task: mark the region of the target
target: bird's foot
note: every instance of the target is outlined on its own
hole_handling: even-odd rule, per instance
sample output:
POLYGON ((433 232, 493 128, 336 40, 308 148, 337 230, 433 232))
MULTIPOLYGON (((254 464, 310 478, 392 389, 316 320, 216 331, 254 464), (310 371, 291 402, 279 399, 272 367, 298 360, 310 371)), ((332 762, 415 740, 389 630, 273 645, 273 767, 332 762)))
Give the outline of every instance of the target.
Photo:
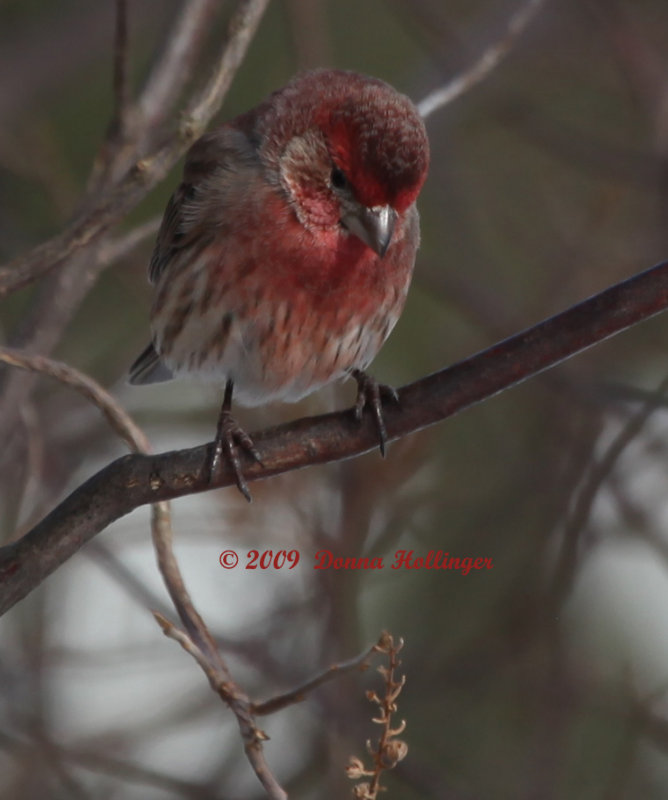
POLYGON ((213 451, 209 466, 209 481, 212 482, 224 457, 234 473, 236 485, 247 501, 251 503, 251 495, 241 469, 241 464, 239 454, 239 447, 251 455, 256 462, 262 464, 260 455, 248 433, 242 428, 232 415, 230 410, 223 407, 220 412, 215 439, 213 445, 213 451))
POLYGON ((397 391, 391 386, 377 382, 374 378, 361 370, 355 369, 350 373, 358 385, 358 391, 356 403, 354 409, 355 418, 359 423, 362 419, 364 408, 368 406, 373 414, 378 432, 381 455, 385 455, 387 440, 387 433, 383 413, 383 400, 389 400, 399 405, 399 397, 397 391))

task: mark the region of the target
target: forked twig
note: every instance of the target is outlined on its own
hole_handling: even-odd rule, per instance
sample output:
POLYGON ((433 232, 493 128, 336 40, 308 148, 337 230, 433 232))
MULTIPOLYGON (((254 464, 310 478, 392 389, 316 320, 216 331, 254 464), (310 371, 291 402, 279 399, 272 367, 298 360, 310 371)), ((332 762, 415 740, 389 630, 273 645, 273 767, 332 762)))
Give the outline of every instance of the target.
MULTIPOLYGON (((255 725, 250 700, 234 681, 206 625, 194 606, 186 587, 172 547, 173 537, 169 502, 156 502, 151 507, 151 531, 159 568, 171 598, 188 632, 180 631, 158 612, 153 612, 165 634, 179 642, 196 660, 205 672, 213 688, 230 707, 236 717, 244 740, 246 754, 253 768, 272 800, 284 800, 288 797, 275 780, 264 758, 261 742, 268 737, 255 725)), ((0 361, 12 366, 46 375, 76 390, 101 410, 113 428, 134 452, 150 453, 150 445, 146 436, 113 397, 90 377, 63 363, 40 356, 29 355, 15 349, 0 347, 0 361)))
MULTIPOLYGON (((178 133, 147 156, 133 163, 132 168, 124 172, 122 179, 111 186, 101 187, 96 186, 95 201, 87 204, 66 229, 51 239, 40 244, 27 254, 0 268, 0 298, 32 283, 79 250, 95 241, 132 208, 164 177, 203 129, 219 107, 236 69, 241 61, 260 21, 269 0, 241 0, 229 23, 228 34, 216 66, 204 89, 186 110, 178 133)), ((115 170, 107 168, 103 173, 113 175, 115 170)))
POLYGON ((212 658, 212 654, 201 649, 187 633, 178 629, 158 612, 153 613, 166 636, 175 640, 196 660, 206 675, 212 688, 232 710, 236 717, 244 743, 247 758, 271 800, 287 800, 288 795, 279 784, 269 768, 264 757, 262 742, 268 739, 267 735, 256 726, 248 697, 232 679, 220 656, 212 658))

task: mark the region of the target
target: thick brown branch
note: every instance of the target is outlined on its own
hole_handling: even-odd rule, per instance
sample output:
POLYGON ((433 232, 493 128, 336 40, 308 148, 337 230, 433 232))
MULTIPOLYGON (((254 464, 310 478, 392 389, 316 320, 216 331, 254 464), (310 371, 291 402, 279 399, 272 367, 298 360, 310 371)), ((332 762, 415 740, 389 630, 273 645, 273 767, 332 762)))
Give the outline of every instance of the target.
MULTIPOLYGON (((440 421, 558 363, 580 351, 668 307, 668 262, 664 262, 480 353, 399 390, 400 408, 387 407, 385 416, 390 441, 440 421)), ((152 456, 129 455, 115 461, 78 488, 20 541, 0 549, 0 614, 12 606, 106 526, 138 506, 233 484, 234 478, 230 471, 222 471, 210 485, 206 468, 208 448, 204 446, 152 456)), ((244 463, 244 475, 249 482, 306 466, 342 460, 376 448, 378 436, 370 419, 357 426, 350 411, 343 412, 299 420, 253 435, 264 463, 244 463)))

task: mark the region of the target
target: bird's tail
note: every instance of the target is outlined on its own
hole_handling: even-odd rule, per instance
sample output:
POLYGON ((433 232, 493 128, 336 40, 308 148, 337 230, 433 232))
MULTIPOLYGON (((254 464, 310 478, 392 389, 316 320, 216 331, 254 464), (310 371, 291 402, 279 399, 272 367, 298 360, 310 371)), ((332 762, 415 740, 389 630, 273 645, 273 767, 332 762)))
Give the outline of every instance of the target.
POLYGON ((135 385, 157 383, 171 380, 174 376, 172 372, 164 363, 156 351, 153 343, 150 343, 135 361, 130 368, 129 373, 129 383, 135 385))

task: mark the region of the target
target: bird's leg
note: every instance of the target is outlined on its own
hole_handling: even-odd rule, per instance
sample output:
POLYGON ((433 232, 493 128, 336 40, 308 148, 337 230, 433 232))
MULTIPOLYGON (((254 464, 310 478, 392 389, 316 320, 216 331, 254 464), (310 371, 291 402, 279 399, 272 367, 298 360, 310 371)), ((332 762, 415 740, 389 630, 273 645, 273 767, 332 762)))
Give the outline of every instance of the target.
POLYGON ((385 455, 387 439, 387 432, 383 415, 383 399, 387 399, 397 404, 399 403, 399 397, 395 389, 391 386, 379 383, 371 376, 359 369, 353 369, 351 374, 358 384, 358 392, 354 412, 356 420, 360 423, 365 407, 369 407, 374 417, 378 431, 381 455, 385 455))
POLYGON ((236 485, 247 500, 251 502, 251 495, 241 470, 241 465, 237 446, 241 446, 245 450, 259 463, 262 464, 260 456, 251 438, 241 427, 231 414, 232 397, 234 384, 232 380, 227 380, 225 390, 224 397, 219 416, 211 461, 209 471, 209 482, 213 480, 219 468, 223 452, 234 473, 236 485))

